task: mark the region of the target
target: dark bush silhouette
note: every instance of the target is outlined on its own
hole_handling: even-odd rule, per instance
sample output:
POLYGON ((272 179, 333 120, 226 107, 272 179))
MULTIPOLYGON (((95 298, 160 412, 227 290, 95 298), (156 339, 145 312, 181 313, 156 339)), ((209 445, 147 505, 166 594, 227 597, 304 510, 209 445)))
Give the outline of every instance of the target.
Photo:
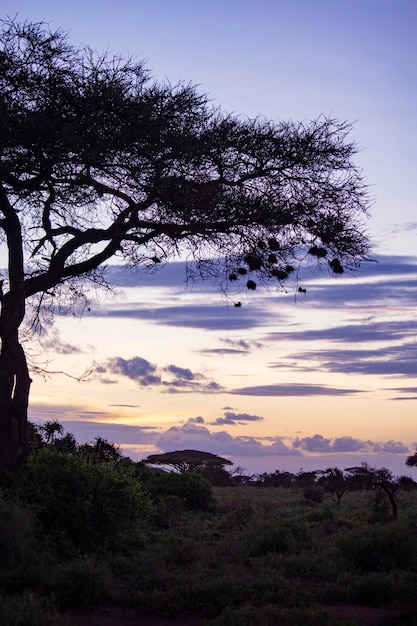
POLYGON ((54 537, 58 544, 85 551, 100 551, 117 545, 127 531, 135 533, 135 526, 149 514, 149 503, 138 480, 120 472, 105 463, 90 464, 80 456, 63 454, 51 448, 45 448, 31 455, 23 468, 12 484, 13 490, 23 503, 31 507, 38 517, 45 532, 54 537))
POLYGON ((195 510, 207 511, 213 506, 213 495, 210 483, 202 476, 197 472, 173 473, 175 472, 163 472, 150 469, 145 465, 139 464, 135 472, 140 478, 143 485, 149 495, 154 502, 159 503, 169 497, 176 497, 190 510, 195 510))

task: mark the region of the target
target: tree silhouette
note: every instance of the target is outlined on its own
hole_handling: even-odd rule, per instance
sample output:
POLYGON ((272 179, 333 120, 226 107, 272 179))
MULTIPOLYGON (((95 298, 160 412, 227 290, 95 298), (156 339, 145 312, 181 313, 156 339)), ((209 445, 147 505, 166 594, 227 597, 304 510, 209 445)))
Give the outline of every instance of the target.
POLYGON ((7 20, 0 31, 0 243, 7 253, 7 266, 2 275, 0 325, 0 466, 11 471, 19 466, 27 453, 27 412, 31 379, 20 337, 24 320, 36 326, 42 312, 60 305, 77 307, 91 284, 106 286, 105 264, 114 257, 134 266, 154 267, 176 256, 194 258, 202 275, 219 279, 221 285, 241 279, 248 289, 255 289, 258 281, 267 280, 279 286, 308 258, 336 275, 367 257, 368 241, 362 225, 369 203, 366 185, 352 158, 357 150, 347 137, 350 124, 322 117, 308 124, 244 119, 220 112, 192 85, 171 86, 153 81, 142 63, 96 53, 87 47, 75 48, 62 31, 53 32, 44 24, 7 20))
POLYGON ((224 470, 226 465, 234 464, 229 460, 208 452, 193 450, 182 450, 150 455, 142 461, 144 464, 167 466, 172 468, 179 473, 189 473, 199 470, 204 476, 204 472, 210 473, 219 470, 224 470))
MULTIPOLYGON (((392 515, 394 522, 398 517, 398 509, 396 493, 401 486, 402 482, 400 478, 394 476, 392 472, 386 468, 377 468, 373 467, 368 464, 363 462, 359 467, 346 468, 348 488, 353 489, 357 488, 370 490, 371 489, 376 490, 376 494, 384 493, 388 499, 391 507, 392 515)), ((376 499, 376 505, 379 503, 376 499)))
POLYGON ((406 464, 408 467, 412 467, 417 466, 417 451, 412 455, 406 458, 406 464))
POLYGON ((324 490, 330 493, 333 500, 339 505, 343 496, 348 490, 348 478, 343 471, 336 467, 331 467, 319 472, 318 484, 324 488, 324 490))

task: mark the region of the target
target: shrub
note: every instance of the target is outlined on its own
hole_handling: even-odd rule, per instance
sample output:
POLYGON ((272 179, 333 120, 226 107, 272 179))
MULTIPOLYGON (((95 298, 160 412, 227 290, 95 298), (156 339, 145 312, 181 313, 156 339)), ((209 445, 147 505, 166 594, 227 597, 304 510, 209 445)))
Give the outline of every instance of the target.
POLYGON ((45 531, 52 534, 59 545, 86 551, 100 550, 116 546, 129 529, 133 529, 140 519, 146 517, 148 502, 138 480, 122 473, 107 464, 88 464, 83 458, 63 454, 51 449, 45 448, 30 456, 14 487, 22 501, 33 507, 45 531))
POLYGON ((274 606, 254 607, 246 607, 237 608, 228 608, 219 616, 210 622, 208 626, 317 626, 353 626, 352 622, 331 619, 328 613, 318 608, 304 608, 282 609, 274 606))
POLYGON ((0 500, 0 584, 3 589, 10 591, 23 589, 26 584, 38 584, 42 582, 45 575, 44 570, 45 555, 43 554, 36 517, 31 511, 16 503, 0 500))
POLYGON ((35 517, 30 511, 19 505, 13 502, 9 502, 0 499, 0 564, 8 568, 15 567, 19 564, 28 560, 37 546, 36 536, 36 522, 35 517))
MULTIPOLYGON (((224 531, 229 531, 233 529, 241 529, 247 525, 253 518, 255 513, 253 506, 248 501, 237 502, 233 507, 223 504, 223 510, 230 509, 225 513, 223 515, 220 524, 220 528, 224 531)), ((219 511, 220 507, 218 507, 219 511)))
POLYGON ((207 511, 211 509, 214 503, 212 489, 210 483, 198 473, 189 473, 159 472, 152 470, 148 470, 141 473, 144 486, 148 492, 152 500, 157 503, 163 498, 167 496, 176 496, 185 504, 188 509, 195 511, 207 511))
POLYGON ((361 572, 404 570, 417 566, 417 538, 410 528, 405 525, 394 523, 384 525, 376 525, 363 532, 352 532, 337 541, 337 546, 342 556, 361 572))
POLYGON ((324 499, 324 491, 320 488, 316 486, 309 486, 304 489, 303 494, 303 500, 306 505, 313 506, 317 505, 322 503, 324 499))
POLYGON ((106 567, 90 558, 82 558, 62 564, 57 568, 52 579, 51 588, 55 596, 60 607, 65 609, 82 606, 89 607, 96 605, 106 598, 108 592, 110 581, 110 575, 106 567))
POLYGON ((0 622, 2 626, 59 626, 65 624, 58 615, 52 602, 44 598, 41 598, 29 592, 25 592, 20 595, 9 598, 4 596, 0 596, 0 622))
POLYGON ((375 607, 379 607, 394 603, 403 603, 414 604, 417 579, 415 574, 404 572, 370 572, 370 573, 359 575, 346 574, 340 577, 334 582, 330 583, 326 586, 324 595, 327 601, 349 603, 375 607))
POLYGON ((260 557, 270 553, 285 554, 289 549, 288 530, 284 527, 273 520, 268 520, 262 521, 255 520, 255 523, 249 525, 247 534, 248 550, 249 556, 254 557, 260 557))

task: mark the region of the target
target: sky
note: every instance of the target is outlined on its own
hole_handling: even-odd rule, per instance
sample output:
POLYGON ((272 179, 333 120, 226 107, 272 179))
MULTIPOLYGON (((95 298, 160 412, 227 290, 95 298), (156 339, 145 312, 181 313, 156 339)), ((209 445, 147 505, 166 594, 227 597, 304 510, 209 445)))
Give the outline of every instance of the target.
POLYGON ((115 294, 102 296, 81 318, 59 315, 43 337, 27 346, 30 360, 57 374, 33 376, 29 417, 34 422, 56 419, 81 442, 101 436, 120 444, 124 452, 136 460, 156 452, 190 448, 213 452, 231 460, 250 474, 279 469, 293 471, 353 466, 365 462, 390 469, 397 475, 414 475, 404 462, 417 446, 417 341, 416 169, 417 3, 413 0, 256 0, 120 0, 116 2, 89 0, 53 4, 42 0, 1 0, 0 15, 44 22, 67 31, 73 42, 144 60, 156 79, 196 84, 222 109, 242 116, 307 121, 323 115, 353 122, 352 137, 360 148, 356 161, 363 171, 373 202, 368 227, 373 246, 373 260, 355 273, 334 278, 307 268, 304 275, 305 295, 264 290, 239 296, 242 306, 237 308, 214 285, 185 282, 185 265, 176 262, 153 275, 110 266, 108 273, 115 294))

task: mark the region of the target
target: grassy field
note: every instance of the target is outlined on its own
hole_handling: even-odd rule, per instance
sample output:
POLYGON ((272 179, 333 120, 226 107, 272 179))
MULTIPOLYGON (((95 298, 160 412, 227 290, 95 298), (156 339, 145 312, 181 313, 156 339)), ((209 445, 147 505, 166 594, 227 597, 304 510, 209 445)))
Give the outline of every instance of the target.
MULTIPOLYGON (((9 492, 0 499, 0 586, 0 623, 4 626, 58 626, 77 623, 77 611, 97 613, 97 606, 111 606, 137 614, 137 624, 151 617, 159 624, 180 623, 220 626, 278 625, 287 626, 388 626, 417 624, 417 491, 397 492, 398 520, 391 521, 389 503, 372 491, 346 492, 338 506, 328 495, 316 503, 302 489, 243 486, 213 488, 210 505, 204 500, 196 500, 200 483, 191 481, 193 500, 166 491, 153 499, 140 495, 141 514, 120 525, 116 514, 113 526, 109 525, 112 501, 123 491, 123 506, 132 506, 130 490, 117 484, 110 500, 102 488, 100 494, 107 525, 101 531, 102 517, 89 515, 96 505, 90 494, 83 524, 89 540, 76 545, 81 526, 76 526, 74 520, 66 531, 67 518, 61 516, 66 497, 63 489, 52 497, 62 498, 52 521, 49 512, 23 503, 9 492), (94 532, 86 526, 95 523, 94 532)), ((78 514, 73 493, 65 516, 78 514)), ((99 480, 109 480, 110 473, 100 471, 99 480)))

